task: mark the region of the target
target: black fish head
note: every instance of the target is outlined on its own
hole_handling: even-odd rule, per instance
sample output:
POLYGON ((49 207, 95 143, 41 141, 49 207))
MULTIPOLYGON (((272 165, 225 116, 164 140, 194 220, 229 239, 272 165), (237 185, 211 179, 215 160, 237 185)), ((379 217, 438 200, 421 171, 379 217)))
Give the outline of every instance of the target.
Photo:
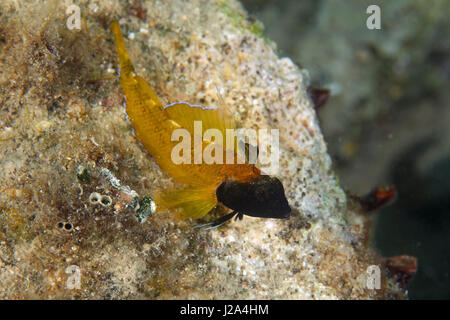
POLYGON ((283 186, 280 181, 276 178, 268 176, 262 176, 251 182, 225 181, 216 189, 216 194, 219 201, 229 208, 249 216, 265 218, 270 218, 287 219, 290 217, 291 209, 286 199, 283 186))

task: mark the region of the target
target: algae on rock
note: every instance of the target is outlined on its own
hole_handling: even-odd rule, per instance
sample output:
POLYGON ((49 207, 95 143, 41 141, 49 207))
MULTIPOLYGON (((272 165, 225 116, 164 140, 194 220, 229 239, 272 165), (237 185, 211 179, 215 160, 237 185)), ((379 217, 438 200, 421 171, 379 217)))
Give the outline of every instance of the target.
POLYGON ((141 1, 130 4, 126 1, 78 1, 86 21, 80 31, 66 29, 65 6, 53 7, 54 1, 10 1, 1 3, 1 110, 0 164, 3 174, 0 199, 0 298, 204 298, 315 299, 402 298, 405 294, 383 273, 381 290, 373 290, 366 287, 368 266, 381 263, 367 244, 367 220, 346 197, 331 169, 331 162, 307 92, 308 78, 290 59, 278 57, 267 42, 243 20, 246 14, 237 1, 226 1, 227 13, 222 12, 224 1, 141 1), (183 100, 210 106, 218 104, 216 86, 220 88, 225 101, 243 128, 276 128, 280 130, 280 177, 294 212, 289 221, 267 220, 247 217, 243 220, 209 232, 194 230, 192 221, 175 221, 169 213, 156 215, 141 225, 130 205, 134 196, 114 187, 101 173, 105 168, 143 199, 158 189, 174 183, 153 164, 151 158, 135 139, 122 107, 123 97, 117 82, 92 80, 115 72, 117 65, 113 42, 108 27, 112 17, 119 18, 136 71, 147 80, 164 102, 183 100), (80 287, 68 286, 68 269, 76 265, 80 278, 80 287), (112 203, 104 206, 88 201, 93 192, 109 197, 112 203), (239 17, 239 26, 233 21, 233 9, 239 17), (80 166, 90 174, 80 177, 80 166))

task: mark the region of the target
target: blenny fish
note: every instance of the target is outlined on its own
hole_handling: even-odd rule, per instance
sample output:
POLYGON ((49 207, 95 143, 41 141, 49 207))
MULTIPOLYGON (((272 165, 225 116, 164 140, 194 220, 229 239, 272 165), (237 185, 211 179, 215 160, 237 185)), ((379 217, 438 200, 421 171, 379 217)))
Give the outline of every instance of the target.
MULTIPOLYGON (((231 164, 182 163, 176 164, 171 159, 172 150, 179 143, 171 139, 173 130, 184 128, 194 137, 194 121, 202 121, 202 151, 216 142, 203 138, 205 131, 211 128, 218 129, 225 138, 227 129, 236 129, 235 121, 226 108, 208 108, 190 104, 186 102, 175 102, 163 107, 159 98, 143 78, 136 74, 128 53, 118 22, 112 21, 112 31, 116 44, 120 67, 120 82, 126 101, 126 113, 134 129, 135 135, 152 157, 157 165, 177 182, 183 185, 181 187, 162 191, 156 194, 155 199, 159 211, 171 210, 177 212, 184 218, 200 218, 210 212, 220 203, 233 211, 213 222, 205 224, 209 229, 219 226, 234 217, 242 219, 243 215, 266 218, 289 218, 291 210, 286 199, 283 186, 277 178, 263 175, 257 167, 244 161, 237 161, 238 155, 234 148, 223 148, 223 159, 231 156, 235 161, 231 164)), ((191 159, 194 159, 194 147, 191 147, 191 159)))

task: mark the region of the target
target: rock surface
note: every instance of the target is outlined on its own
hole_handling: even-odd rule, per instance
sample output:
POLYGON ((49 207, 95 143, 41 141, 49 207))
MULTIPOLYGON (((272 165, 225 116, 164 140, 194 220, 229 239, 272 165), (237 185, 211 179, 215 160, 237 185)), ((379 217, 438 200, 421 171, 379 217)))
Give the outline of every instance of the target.
POLYGON ((259 23, 249 22, 240 4, 234 1, 134 1, 79 1, 83 17, 82 30, 68 30, 65 7, 55 2, 3 1, 1 5, 0 28, 1 59, 0 64, 1 101, 0 164, 2 173, 0 203, 0 298, 82 298, 219 299, 322 299, 401 298, 405 295, 382 271, 381 290, 367 289, 367 267, 381 262, 369 246, 368 221, 356 203, 351 203, 339 186, 310 100, 307 95, 308 75, 287 58, 278 58, 269 41, 261 37, 259 23), (147 80, 164 102, 183 101, 210 106, 218 104, 216 86, 241 127, 280 129, 280 171, 278 176, 285 186, 287 197, 294 211, 290 220, 282 221, 248 218, 208 232, 193 229, 194 221, 176 221, 170 213, 159 214, 140 224, 129 206, 135 192, 141 199, 173 181, 153 164, 151 158, 135 139, 124 113, 122 91, 116 81, 92 81, 115 73, 118 69, 115 48, 108 26, 113 17, 118 18, 137 72, 147 80), (93 192, 107 201, 93 201, 93 192), (79 286, 71 282, 78 273, 80 277, 79 286))

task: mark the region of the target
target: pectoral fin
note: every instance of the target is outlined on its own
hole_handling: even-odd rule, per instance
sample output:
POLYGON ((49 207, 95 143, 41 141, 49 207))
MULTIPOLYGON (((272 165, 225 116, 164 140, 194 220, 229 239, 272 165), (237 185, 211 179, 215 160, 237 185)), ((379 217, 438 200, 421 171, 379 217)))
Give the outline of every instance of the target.
POLYGON ((199 218, 205 215, 213 209, 217 204, 217 200, 215 192, 215 187, 208 186, 206 187, 188 186, 183 188, 163 191, 158 194, 155 199, 159 211, 168 210, 176 210, 180 214, 182 218, 199 218))

